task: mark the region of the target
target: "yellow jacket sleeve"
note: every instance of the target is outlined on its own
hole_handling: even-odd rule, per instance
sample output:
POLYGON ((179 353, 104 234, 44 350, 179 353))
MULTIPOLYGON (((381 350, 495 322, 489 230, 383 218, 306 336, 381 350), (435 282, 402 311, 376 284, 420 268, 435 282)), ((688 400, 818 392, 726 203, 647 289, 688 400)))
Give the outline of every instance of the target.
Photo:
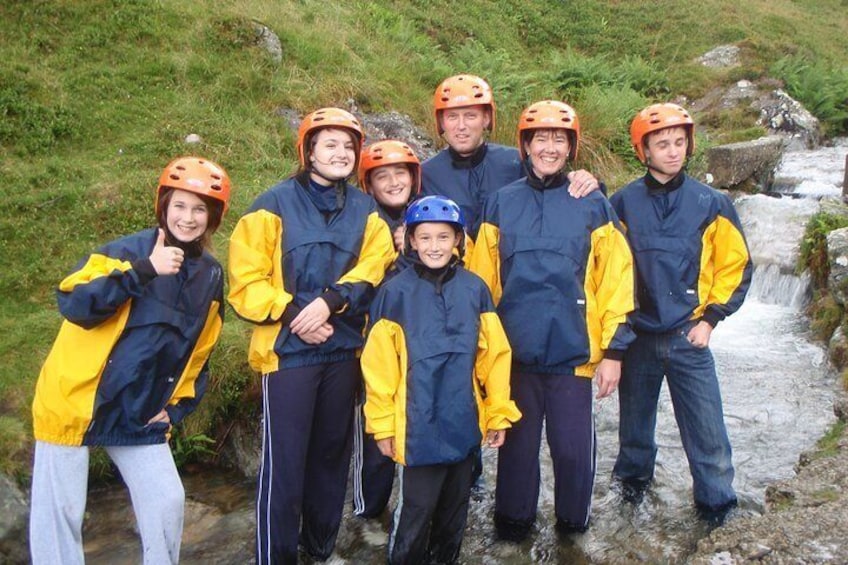
POLYGON ((592 232, 592 246, 591 265, 587 272, 587 296, 594 296, 594 315, 587 315, 599 323, 600 339, 597 345, 603 351, 610 350, 624 351, 635 336, 630 328, 627 316, 635 307, 635 287, 633 258, 624 234, 620 231, 614 222, 610 221, 592 232))
POLYGON ((491 292, 495 306, 499 303, 502 296, 502 290, 500 278, 499 237, 499 228, 495 225, 484 222, 481 226, 471 254, 468 261, 468 269, 482 278, 491 292))
POLYGON ((377 440, 396 436, 396 452, 401 453, 401 446, 397 442, 405 436, 405 423, 402 416, 402 409, 405 405, 405 386, 407 356, 403 331, 399 325, 386 319, 381 319, 374 324, 369 333, 361 357, 361 364, 366 391, 366 401, 364 407, 366 422, 366 432, 374 435, 377 440))
POLYGON ((521 418, 521 413, 510 397, 511 351, 506 335, 497 314, 493 312, 485 312, 481 314, 477 353, 475 365, 475 373, 480 385, 485 392, 481 417, 481 430, 500 430, 508 428, 521 418))
POLYGON ((229 278, 229 289, 228 300, 239 316, 254 323, 263 323, 279 320, 285 309, 294 298, 284 290, 281 256, 281 241, 283 233, 282 218, 265 210, 258 210, 241 217, 230 238, 228 266, 229 278))

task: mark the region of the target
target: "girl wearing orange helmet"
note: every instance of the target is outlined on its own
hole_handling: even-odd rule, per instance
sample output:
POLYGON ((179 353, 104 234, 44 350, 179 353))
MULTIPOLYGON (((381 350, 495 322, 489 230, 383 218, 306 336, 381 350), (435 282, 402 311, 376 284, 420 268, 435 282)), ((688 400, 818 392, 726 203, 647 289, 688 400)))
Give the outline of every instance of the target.
POLYGON ((349 467, 355 394, 362 379, 356 352, 362 347, 365 316, 372 294, 394 256, 391 234, 373 199, 346 182, 357 169, 364 136, 362 128, 355 116, 339 108, 324 108, 306 115, 299 129, 297 148, 300 165, 298 172, 260 195, 239 221, 231 237, 229 261, 230 303, 241 318, 255 324, 249 354, 250 366, 263 374, 263 448, 257 499, 257 564, 296 562, 299 542, 316 559, 324 560, 332 553, 341 519, 349 467))
POLYGON ((685 166, 694 149, 694 123, 688 112, 677 104, 653 104, 637 114, 631 125, 631 138, 635 152, 647 169, 646 174, 616 192, 610 200, 626 227, 639 279, 639 310, 631 317, 637 337, 625 355, 619 396, 620 410, 620 448, 612 475, 623 483, 626 498, 637 501, 653 479, 657 447, 654 436, 659 394, 664 378, 668 387, 686 456, 693 476, 695 506, 711 520, 720 520, 738 502, 732 484, 734 473, 718 381, 709 342, 713 327, 740 307, 751 282, 752 264, 739 219, 728 196, 686 175, 685 166))
POLYGON ((364 148, 359 168, 359 186, 367 193, 373 196, 379 205, 380 215, 390 227, 397 252, 403 250, 403 218, 407 205, 421 192, 421 167, 419 159, 409 145, 404 142, 395 140, 383 140, 364 148))
POLYGON ((499 452, 495 509, 495 524, 499 538, 519 542, 527 536, 535 520, 540 480, 539 453, 542 427, 545 422, 554 471, 555 510, 558 530, 563 533, 583 532, 588 526, 595 467, 592 380, 598 383, 598 399, 615 391, 620 371, 620 358, 632 338, 626 315, 634 308, 632 258, 613 209, 599 191, 579 199, 570 193, 567 169, 579 149, 580 131, 578 116, 566 103, 548 100, 533 104, 523 111, 518 125, 518 141, 527 176, 491 194, 484 205, 480 231, 468 267, 487 281, 513 351, 511 384, 514 398, 522 415, 499 452))
POLYGON ((184 490, 167 442, 171 428, 195 409, 205 390, 209 372, 207 361, 220 333, 223 320, 223 270, 208 250, 210 236, 220 224, 229 200, 230 182, 225 170, 205 158, 183 157, 171 162, 162 173, 156 193, 155 208, 159 225, 110 242, 81 261, 75 270, 59 284, 57 295, 63 324, 39 375, 32 410, 36 442, 30 520, 31 555, 34 564, 83 563, 82 528, 86 499, 89 446, 102 446, 119 469, 130 491, 142 541, 145 563, 178 563, 183 520, 184 490))

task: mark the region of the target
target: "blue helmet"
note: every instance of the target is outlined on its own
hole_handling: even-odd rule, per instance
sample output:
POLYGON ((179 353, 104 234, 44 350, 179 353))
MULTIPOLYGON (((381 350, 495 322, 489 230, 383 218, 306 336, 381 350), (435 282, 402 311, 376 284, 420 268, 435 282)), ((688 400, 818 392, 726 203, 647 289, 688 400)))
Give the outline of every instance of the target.
POLYGON ((452 200, 446 197, 437 195, 433 196, 426 196, 411 203, 407 209, 405 216, 405 223, 408 228, 420 223, 429 222, 442 222, 455 225, 460 229, 465 229, 465 223, 464 216, 459 206, 452 200))
POLYGON ((460 234, 460 240, 458 248, 460 260, 463 256, 465 251, 465 220, 461 208, 452 200, 444 196, 435 195, 424 197, 414 201, 408 206, 405 216, 406 231, 405 235, 404 252, 407 253, 411 251, 410 236, 417 224, 428 222, 441 222, 453 225, 460 234))

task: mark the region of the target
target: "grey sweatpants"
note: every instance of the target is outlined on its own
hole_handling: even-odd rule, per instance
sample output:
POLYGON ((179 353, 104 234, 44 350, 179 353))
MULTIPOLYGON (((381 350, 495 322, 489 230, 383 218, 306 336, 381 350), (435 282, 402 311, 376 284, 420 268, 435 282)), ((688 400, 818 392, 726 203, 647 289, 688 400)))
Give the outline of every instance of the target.
MULTIPOLYGON (((89 447, 64 446, 37 441, 33 471, 30 516, 30 548, 33 565, 84 564, 82 526, 87 494, 89 447)), ((185 493, 168 444, 139 446, 109 446, 104 448, 119 470, 129 490, 142 542, 144 564, 178 564, 183 524, 185 493)))

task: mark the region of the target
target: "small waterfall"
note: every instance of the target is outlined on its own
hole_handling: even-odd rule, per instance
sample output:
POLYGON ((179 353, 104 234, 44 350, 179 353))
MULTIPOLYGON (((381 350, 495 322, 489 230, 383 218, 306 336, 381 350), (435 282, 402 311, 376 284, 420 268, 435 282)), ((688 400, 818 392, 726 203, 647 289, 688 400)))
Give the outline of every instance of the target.
POLYGON ((735 205, 745 232, 749 248, 755 267, 752 284, 747 297, 763 303, 784 305, 799 309, 805 305, 809 298, 809 275, 805 273, 798 277, 796 271, 800 245, 808 219, 819 210, 819 202, 815 199, 778 198, 764 195, 748 195, 736 200, 735 205))

